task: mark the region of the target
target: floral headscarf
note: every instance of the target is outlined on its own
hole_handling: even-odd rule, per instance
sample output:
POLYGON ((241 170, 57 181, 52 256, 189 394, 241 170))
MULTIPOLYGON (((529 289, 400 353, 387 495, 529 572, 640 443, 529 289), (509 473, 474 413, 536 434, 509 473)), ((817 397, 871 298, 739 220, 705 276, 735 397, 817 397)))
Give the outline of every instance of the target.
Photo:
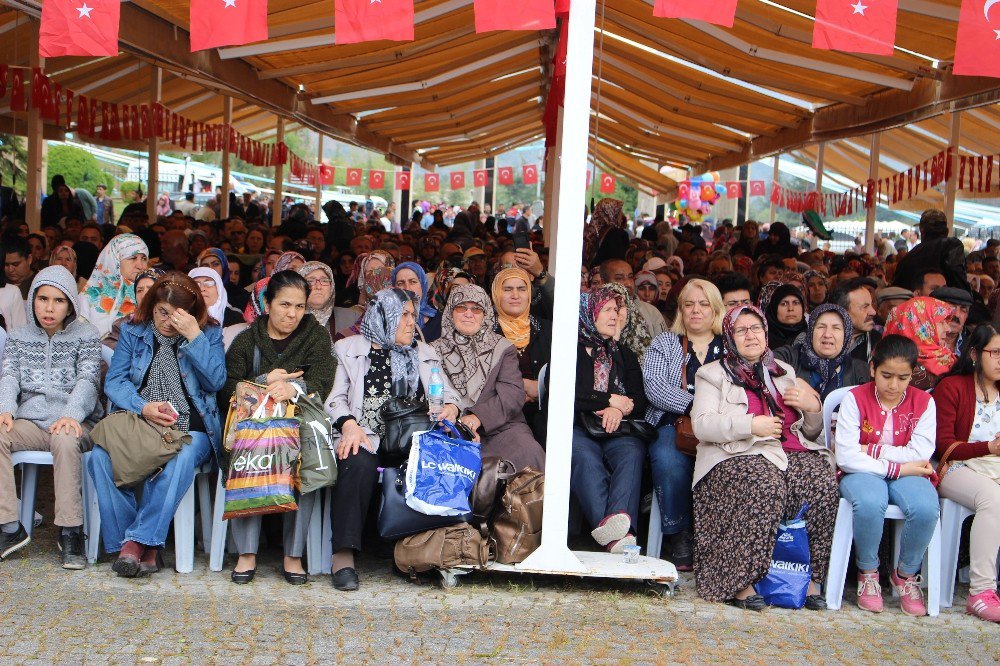
POLYGON ((272 268, 271 274, 267 274, 267 262, 271 257, 276 255, 280 257, 282 254, 274 250, 267 250, 262 254, 259 262, 255 268, 255 272, 258 278, 261 279, 268 277, 275 272, 272 268))
POLYGON ((767 345, 767 321, 762 311, 756 307, 749 305, 730 309, 723 318, 723 328, 724 348, 722 364, 734 383, 758 395, 767 406, 772 414, 781 414, 782 412, 770 390, 767 376, 783 376, 787 372, 777 364, 773 353, 767 345), (758 361, 752 365, 738 353, 734 332, 736 320, 743 314, 753 314, 759 319, 764 329, 764 352, 758 361))
POLYGON ((430 291, 429 304, 437 311, 442 312, 447 304, 449 289, 453 280, 460 276, 468 276, 471 282, 471 277, 460 268, 441 268, 435 274, 435 276, 431 283, 430 291))
POLYGON ((271 277, 266 277, 254 283, 251 296, 244 311, 244 318, 247 323, 251 324, 259 317, 267 313, 267 305, 264 298, 264 294, 271 277))
POLYGON ((414 272, 421 286, 421 296, 419 300, 419 304, 417 322, 419 327, 423 328, 425 318, 429 320, 437 314, 437 311, 428 303, 430 295, 429 290, 429 283, 426 273, 422 267, 415 262, 407 262, 399 263, 392 272, 392 284, 395 285, 398 275, 401 270, 408 269, 414 272))
POLYGON ((326 327, 332 315, 335 301, 336 291, 336 287, 332 269, 326 263, 315 261, 311 261, 302 265, 297 271, 303 278, 317 270, 322 270, 327 278, 331 281, 329 298, 320 308, 314 309, 307 307, 309 313, 314 315, 319 323, 326 327))
POLYGON ((624 204, 623 201, 609 198, 604 198, 597 202, 593 211, 590 224, 586 226, 584 240, 587 263, 593 260, 596 256, 600 245, 608 231, 618 226, 620 221, 624 204))
POLYGON ((356 257, 352 272, 347 281, 347 286, 357 285, 362 296, 362 302, 368 302, 375 294, 391 284, 392 271, 395 266, 395 261, 392 256, 381 250, 376 250, 369 253, 364 253, 356 257), (384 263, 384 267, 369 268, 369 265, 374 258, 384 263))
POLYGON ((442 315, 442 335, 432 345, 438 352, 445 370, 454 388, 472 404, 478 400, 492 369, 492 363, 497 349, 509 348, 510 342, 494 331, 495 317, 490 299, 483 288, 473 284, 456 286, 452 291, 442 315), (454 322, 454 310, 457 305, 467 302, 474 303, 484 310, 483 323, 476 335, 469 337, 457 332, 454 322))
MULTIPOLYGON (((64 254, 73 262, 74 266, 78 265, 77 255, 72 247, 65 245, 58 245, 50 254, 49 262, 52 266, 59 255, 64 254)), ((74 280, 78 277, 74 271, 74 280)))
POLYGON ((769 306, 775 291, 783 284, 779 281, 771 281, 764 285, 759 292, 756 305, 763 312, 767 312, 769 306))
POLYGON ((620 337, 620 343, 625 347, 631 350, 637 357, 641 366, 645 352, 651 344, 652 338, 645 320, 639 312, 636 298, 632 296, 625 286, 615 283, 610 283, 604 286, 615 291, 627 307, 627 318, 620 337))
POLYGON ((530 304, 532 290, 530 277, 524 269, 513 267, 501 270, 494 278, 491 289, 492 300, 496 308, 499 325, 504 337, 514 344, 519 351, 527 347, 530 342, 531 330, 530 305, 519 316, 514 317, 506 313, 500 305, 503 286, 506 281, 515 278, 523 280, 528 290, 528 299, 530 304))
POLYGON ((360 334, 370 342, 390 351, 391 370, 394 383, 393 388, 393 395, 397 397, 407 397, 415 394, 419 384, 419 362, 416 342, 405 346, 396 344, 395 339, 397 329, 407 302, 413 302, 412 293, 401 289, 393 288, 385 288, 376 293, 370 302, 361 323, 360 334))
POLYGON ((224 252, 218 248, 208 248, 198 255, 196 263, 200 266, 203 258, 210 255, 214 256, 220 261, 222 268, 222 285, 225 286, 230 284, 231 272, 228 258, 224 252))
POLYGON ((281 254, 276 262, 271 275, 278 273, 285 270, 291 270, 290 266, 293 261, 298 260, 304 264, 306 261, 304 257, 300 253, 293 251, 289 251, 281 254))
POLYGON ((618 345, 613 336, 607 339, 596 329, 596 321, 601 310, 609 301, 615 301, 619 309, 623 304, 623 296, 609 284, 588 292, 581 293, 580 306, 579 341, 582 345, 593 350, 594 382, 594 390, 601 392, 617 391, 624 392, 624 386, 619 372, 614 372, 614 360, 618 350, 618 345))
POLYGON ((955 308, 947 303, 931 297, 915 297, 897 306, 893 310, 885 327, 885 334, 900 334, 914 341, 917 345, 919 353, 918 362, 925 370, 937 376, 941 376, 951 369, 957 360, 954 353, 943 344, 938 332, 938 325, 946 321, 953 315, 955 308))
POLYGON ((135 234, 121 234, 114 237, 102 251, 92 274, 89 279, 84 293, 90 304, 91 310, 96 313, 110 315, 114 320, 120 316, 132 314, 135 310, 134 284, 124 280, 121 273, 121 261, 141 254, 148 257, 148 246, 135 234))
POLYGON ((838 375, 841 367, 849 356, 853 331, 852 321, 847 311, 835 304, 822 304, 814 309, 810 315, 809 327, 805 335, 797 338, 793 345, 798 351, 799 362, 806 369, 817 374, 819 378, 819 384, 815 387, 823 400, 833 390, 839 387, 838 375), (828 359, 820 357, 815 350, 813 343, 815 328, 820 317, 827 312, 832 312, 839 316, 843 323, 844 341, 841 349, 834 358, 828 359))

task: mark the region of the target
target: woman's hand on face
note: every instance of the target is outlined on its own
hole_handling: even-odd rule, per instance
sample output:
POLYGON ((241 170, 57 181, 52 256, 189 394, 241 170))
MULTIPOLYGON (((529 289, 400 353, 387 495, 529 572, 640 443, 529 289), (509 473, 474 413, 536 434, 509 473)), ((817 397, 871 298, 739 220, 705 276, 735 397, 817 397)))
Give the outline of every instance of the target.
POLYGON ((634 403, 632 399, 622 395, 612 394, 609 400, 609 406, 619 410, 623 416, 630 414, 634 408, 634 403))
POLYGON ((929 461, 917 461, 915 462, 909 462, 901 464, 899 475, 900 477, 907 476, 918 476, 929 477, 935 472, 929 461))
POLYGON ((766 438, 772 438, 776 439, 780 437, 783 427, 782 419, 778 417, 761 415, 753 417, 751 428, 751 432, 754 436, 766 438))
POLYGON ((609 407, 594 413, 602 417, 602 426, 607 433, 613 433, 617 431, 624 416, 623 412, 619 409, 610 405, 609 407))
POLYGON ((794 408, 801 412, 817 413, 822 410, 822 404, 815 390, 799 378, 796 378, 794 385, 786 390, 782 397, 786 405, 794 408))
POLYGON ((343 460, 352 455, 357 454, 361 445, 365 445, 365 447, 370 449, 371 444, 367 434, 364 429, 356 421, 350 420, 345 423, 342 429, 342 435, 337 444, 337 455, 339 459, 343 460))
POLYGON ((277 401, 281 402, 288 401, 296 397, 298 391, 294 385, 287 381, 280 380, 275 382, 269 383, 267 391, 269 395, 277 401))
POLYGON ((539 398, 538 387, 538 380, 523 379, 524 388, 526 396, 526 402, 537 402, 539 398))
POLYGON ((444 405, 438 415, 438 420, 441 421, 447 420, 453 422, 458 419, 459 409, 456 405, 450 403, 445 405, 444 405))
POLYGON ((167 427, 173 425, 178 417, 167 402, 147 402, 142 409, 141 415, 148 421, 156 425, 167 427))
POLYGON ((197 320, 185 310, 181 308, 176 308, 171 316, 171 322, 174 328, 189 341, 193 341, 201 334, 201 330, 197 320))
POLYGON ((83 431, 79 422, 74 419, 67 417, 62 417, 49 427, 49 434, 73 434, 78 438, 82 437, 83 431))
POLYGON ((266 383, 269 385, 279 382, 286 382, 291 379, 295 379, 300 377, 303 375, 303 371, 299 371, 290 373, 281 368, 277 368, 266 374, 266 383))

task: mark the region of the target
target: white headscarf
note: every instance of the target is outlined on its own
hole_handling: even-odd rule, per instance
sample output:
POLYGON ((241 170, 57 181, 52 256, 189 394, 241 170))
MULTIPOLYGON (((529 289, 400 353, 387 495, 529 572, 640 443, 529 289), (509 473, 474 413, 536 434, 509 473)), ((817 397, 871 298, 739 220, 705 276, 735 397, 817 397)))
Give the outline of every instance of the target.
POLYGON ((224 286, 220 275, 213 269, 206 267, 197 267, 189 271, 188 276, 194 279, 199 277, 214 279, 218 296, 216 302, 210 305, 207 304, 209 316, 216 320, 220 326, 224 326, 224 318, 228 303, 228 295, 224 286))

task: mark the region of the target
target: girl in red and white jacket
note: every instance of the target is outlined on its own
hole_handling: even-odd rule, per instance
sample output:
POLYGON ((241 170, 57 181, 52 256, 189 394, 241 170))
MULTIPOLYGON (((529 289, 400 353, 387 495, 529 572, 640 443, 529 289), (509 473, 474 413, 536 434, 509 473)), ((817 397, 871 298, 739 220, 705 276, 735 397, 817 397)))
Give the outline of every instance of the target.
POLYGON ((898 562, 889 578, 899 594, 903 613, 914 616, 926 615, 918 572, 938 519, 938 495, 929 478, 935 473, 929 461, 935 450, 936 415, 934 401, 927 393, 909 385, 917 364, 918 350, 914 342, 900 335, 887 335, 873 349, 871 365, 874 381, 855 388, 846 395, 840 407, 835 438, 835 460, 843 475, 840 484, 841 495, 853 504, 854 540, 858 571, 858 605, 865 610, 882 612, 883 602, 878 577, 878 552, 887 504, 899 506, 905 516, 898 562))

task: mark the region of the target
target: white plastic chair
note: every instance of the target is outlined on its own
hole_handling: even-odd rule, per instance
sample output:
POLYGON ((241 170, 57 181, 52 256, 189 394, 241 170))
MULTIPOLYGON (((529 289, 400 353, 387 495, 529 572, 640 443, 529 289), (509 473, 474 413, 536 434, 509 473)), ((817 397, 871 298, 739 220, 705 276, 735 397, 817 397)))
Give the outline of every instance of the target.
MULTIPOLYGON (((12 461, 14 467, 20 466, 22 475, 19 520, 30 537, 34 530, 35 500, 39 466, 54 466, 53 457, 50 452, 42 451, 19 451, 12 453, 12 461)), ((85 451, 82 460, 82 475, 81 482, 82 499, 84 508, 83 525, 83 533, 89 537, 89 518, 87 510, 89 496, 92 491, 92 486, 89 482, 89 476, 86 472, 86 466, 90 453, 85 451)))
POLYGON ((660 558, 662 543, 662 533, 661 518, 658 499, 655 489, 652 494, 646 549, 646 555, 649 557, 660 558))
MULTIPOLYGON (((826 588, 826 600, 829 609, 839 610, 841 606, 853 539, 853 510, 850 502, 842 497, 839 503, 832 544, 826 588)), ((922 568, 928 590, 927 601, 928 614, 935 617, 939 614, 941 591, 941 523, 939 519, 927 550, 922 568)), ((832 452, 835 448, 831 430, 832 417, 848 391, 855 387, 845 387, 831 392, 824 402, 823 410, 826 445, 832 452)), ((898 506, 889 504, 884 518, 897 521, 894 527, 894 562, 898 561, 902 522, 906 518, 898 506)), ((898 596, 893 588, 893 597, 898 596)))
POLYGON ((942 544, 941 557, 941 606, 952 607, 956 580, 959 544, 964 521, 975 512, 956 502, 948 499, 942 499, 940 518, 942 544))

